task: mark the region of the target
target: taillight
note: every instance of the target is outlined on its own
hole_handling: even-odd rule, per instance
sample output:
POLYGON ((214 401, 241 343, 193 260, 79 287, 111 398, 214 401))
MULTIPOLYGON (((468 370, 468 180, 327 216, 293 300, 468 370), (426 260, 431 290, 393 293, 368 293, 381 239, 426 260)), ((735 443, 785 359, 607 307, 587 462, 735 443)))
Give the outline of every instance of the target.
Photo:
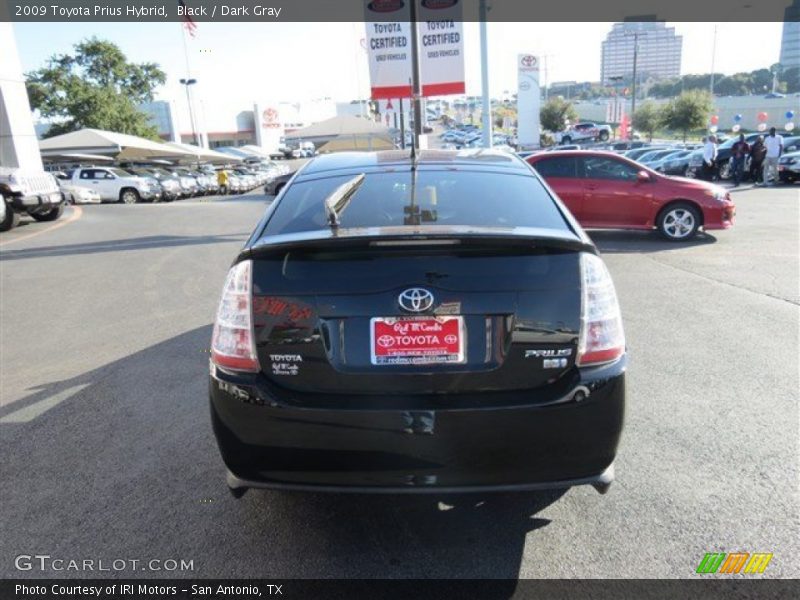
POLYGON ((218 366, 239 371, 258 372, 260 369, 255 349, 251 304, 252 292, 252 262, 247 260, 236 264, 230 269, 225 282, 217 314, 212 337, 211 352, 212 361, 218 366))
POLYGON ((610 362, 620 357, 625 352, 625 341, 621 315, 612 279, 603 261, 596 255, 585 253, 581 254, 582 292, 581 325, 578 349, 577 364, 581 366, 610 362))

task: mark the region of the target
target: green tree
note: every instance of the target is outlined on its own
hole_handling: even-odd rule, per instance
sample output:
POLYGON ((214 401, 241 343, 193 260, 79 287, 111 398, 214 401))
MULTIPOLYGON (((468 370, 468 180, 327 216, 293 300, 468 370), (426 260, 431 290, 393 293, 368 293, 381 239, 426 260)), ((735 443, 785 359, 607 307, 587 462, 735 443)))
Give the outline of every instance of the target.
POLYGON ((692 130, 703 128, 713 110, 713 99, 708 91, 692 90, 683 93, 671 101, 664 107, 662 123, 668 129, 682 132, 684 142, 686 141, 687 133, 692 130))
POLYGON ((149 124, 147 116, 137 109, 137 104, 152 101, 154 89, 166 81, 165 73, 154 63, 130 63, 117 44, 92 37, 74 45, 74 54, 52 55, 46 66, 26 75, 28 93, 32 108, 39 111, 43 118, 53 121, 46 135, 51 136, 86 128, 94 128, 158 139, 156 128, 149 124))
POLYGON ((661 121, 662 117, 661 110, 653 101, 646 101, 638 107, 632 119, 633 129, 647 133, 649 140, 652 140, 653 134, 661 125, 661 121))
POLYGON ((568 102, 564 98, 556 96, 549 99, 540 110, 540 122, 542 127, 547 130, 555 132, 563 130, 566 126, 567 121, 573 122, 578 120, 578 115, 572 103, 568 102))
POLYGON ((792 67, 784 70, 781 78, 786 87, 786 91, 789 93, 795 93, 800 92, 800 67, 792 67))

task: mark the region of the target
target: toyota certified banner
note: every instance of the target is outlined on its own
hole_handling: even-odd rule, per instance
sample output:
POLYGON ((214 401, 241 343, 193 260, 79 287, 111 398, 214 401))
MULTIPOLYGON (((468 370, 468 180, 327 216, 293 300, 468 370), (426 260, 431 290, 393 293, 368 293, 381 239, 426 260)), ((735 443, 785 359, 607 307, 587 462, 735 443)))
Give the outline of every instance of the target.
MULTIPOLYGON (((371 81, 371 98, 376 99, 402 98, 412 96, 411 79, 412 60, 411 53, 411 8, 408 0, 365 0, 366 41, 371 81), (386 21, 388 15, 396 17, 397 21, 386 21)), ((418 35, 420 70, 423 96, 429 96, 465 93, 462 13, 459 0, 421 0, 418 5, 418 35)))
POLYGON ((421 0, 418 9, 418 33, 422 87, 423 96, 430 96, 465 93, 465 87, 462 9, 460 0, 421 0))

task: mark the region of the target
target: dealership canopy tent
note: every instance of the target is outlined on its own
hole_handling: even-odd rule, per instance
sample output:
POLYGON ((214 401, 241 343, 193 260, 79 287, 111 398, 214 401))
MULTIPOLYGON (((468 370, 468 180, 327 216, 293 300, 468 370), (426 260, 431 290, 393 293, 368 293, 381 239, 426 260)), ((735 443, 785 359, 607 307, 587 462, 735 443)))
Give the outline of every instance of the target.
POLYGON ((179 160, 183 163, 206 162, 219 165, 234 163, 239 163, 244 160, 235 156, 188 144, 169 142, 166 145, 186 152, 188 156, 179 160))
POLYGON ((102 155, 67 152, 62 153, 49 153, 41 158, 46 162, 70 161, 83 162, 92 162, 96 163, 105 162, 111 162, 115 159, 111 157, 102 155))
POLYGON ((245 145, 240 147, 240 150, 250 153, 258 157, 263 158, 269 159, 270 153, 265 149, 255 145, 245 145))
POLYGON ((43 159, 49 156, 62 156, 66 153, 77 153, 109 156, 117 160, 136 160, 158 158, 177 160, 188 158, 192 159, 192 154, 186 151, 164 143, 152 141, 141 137, 95 129, 87 128, 41 140, 39 144, 43 159))
POLYGON ((369 119, 348 115, 344 115, 331 118, 288 133, 285 137, 287 144, 302 142, 311 142, 318 146, 341 136, 375 136, 390 138, 390 133, 387 127, 369 119))
POLYGON ((360 135, 341 135, 324 144, 318 149, 319 153, 346 151, 368 151, 391 150, 395 149, 395 145, 388 136, 365 134, 360 135))

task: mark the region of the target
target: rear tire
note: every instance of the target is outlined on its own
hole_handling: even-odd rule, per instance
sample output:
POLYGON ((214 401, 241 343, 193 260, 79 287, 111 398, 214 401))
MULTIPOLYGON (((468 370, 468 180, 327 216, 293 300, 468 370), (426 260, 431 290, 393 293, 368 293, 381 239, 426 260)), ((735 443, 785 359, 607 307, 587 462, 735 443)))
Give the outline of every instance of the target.
POLYGON ((120 202, 126 204, 134 204, 140 202, 140 197, 138 191, 132 188, 124 188, 120 193, 120 202))
MULTIPOLYGON (((18 225, 20 218, 19 214, 14 211, 13 208, 6 203, 6 209, 4 218, 0 222, 0 231, 8 231, 12 229, 18 225)), ((0 197, 0 201, 6 202, 5 197, 0 197)))
POLYGON ((609 138, 609 133, 606 131, 601 131, 599 134, 599 139, 602 143, 603 142, 607 141, 609 138))
POLYGON ((720 180, 726 180, 731 178, 732 174, 731 161, 729 160, 722 164, 719 168, 718 175, 720 180))
POLYGON ((63 213, 64 209, 64 204, 59 204, 58 206, 53 208, 46 212, 42 213, 35 213, 30 215, 35 219, 40 222, 45 222, 54 221, 61 217, 63 213))
POLYGON ((563 137, 559 145, 566 145, 570 144, 572 140, 571 137, 567 136, 563 137))
POLYGON ((682 242, 687 241, 695 237, 701 224, 701 218, 699 212, 693 205, 683 202, 679 202, 666 206, 657 218, 657 227, 660 234, 667 240, 677 242, 682 242))

